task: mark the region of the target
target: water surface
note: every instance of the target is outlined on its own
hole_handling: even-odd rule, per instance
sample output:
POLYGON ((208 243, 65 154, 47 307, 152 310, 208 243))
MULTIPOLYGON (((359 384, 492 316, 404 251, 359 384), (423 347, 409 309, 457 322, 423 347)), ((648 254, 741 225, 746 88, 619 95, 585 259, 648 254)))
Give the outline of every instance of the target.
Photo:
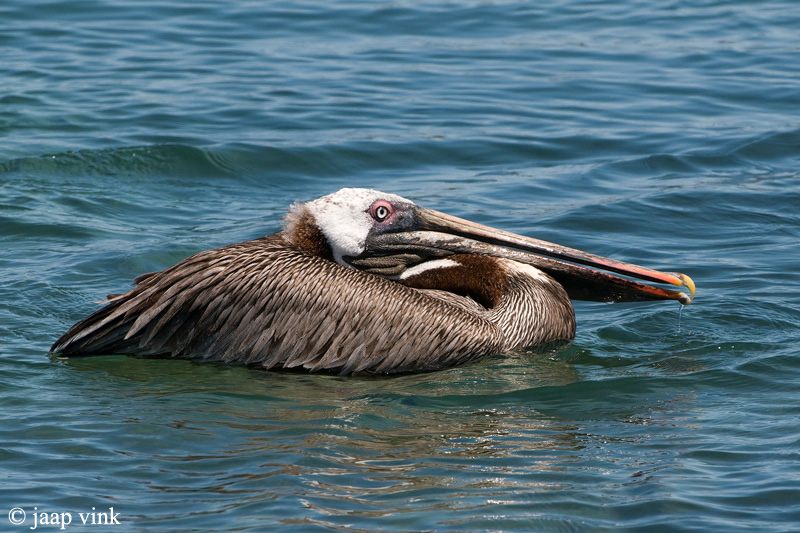
POLYGON ((800 322, 800 96, 800 15, 793 2, 514 2, 154 2, 9 0, 0 7, 0 412, 1 530, 31 528, 32 512, 72 512, 75 531, 79 513, 114 508, 120 523, 109 530, 498 531, 648 530, 790 531, 800 524, 800 396, 797 333, 800 322), (699 285, 695 305, 682 309, 675 302, 615 305, 577 303, 578 335, 573 342, 430 374, 373 379, 262 372, 224 365, 116 357, 52 361, 47 349, 63 331, 144 272, 162 269, 198 251, 275 232, 288 205, 347 186, 374 186, 464 218, 651 267, 689 273, 699 285), (29 520, 15 527, 4 514, 18 506, 29 520))

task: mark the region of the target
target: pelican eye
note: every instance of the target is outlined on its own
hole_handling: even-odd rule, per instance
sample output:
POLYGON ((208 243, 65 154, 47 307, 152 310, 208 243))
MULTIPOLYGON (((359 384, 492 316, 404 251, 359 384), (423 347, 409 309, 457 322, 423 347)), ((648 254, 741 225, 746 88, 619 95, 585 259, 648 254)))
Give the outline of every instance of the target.
POLYGON ((378 201, 373 204, 370 210, 370 214, 375 221, 379 222, 383 222, 390 217, 393 211, 391 204, 385 201, 378 201))

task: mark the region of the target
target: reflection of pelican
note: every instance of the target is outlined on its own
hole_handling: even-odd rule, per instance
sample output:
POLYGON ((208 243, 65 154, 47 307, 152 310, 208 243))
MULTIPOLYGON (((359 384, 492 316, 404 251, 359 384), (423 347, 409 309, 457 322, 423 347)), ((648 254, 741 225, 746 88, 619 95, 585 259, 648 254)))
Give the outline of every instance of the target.
POLYGON ((365 189, 347 189, 289 209, 284 230, 266 237, 199 253, 163 271, 137 277, 135 289, 121 295, 110 295, 107 305, 71 328, 51 348, 65 356, 129 354, 237 362, 266 368, 300 368, 312 371, 357 372, 419 372, 451 366, 484 356, 574 336, 575 320, 570 298, 615 302, 666 299, 689 304, 695 291, 688 275, 662 273, 477 224, 418 206, 398 196, 365 189), (654 287, 588 268, 581 264, 654 282, 687 287, 691 294, 654 287))

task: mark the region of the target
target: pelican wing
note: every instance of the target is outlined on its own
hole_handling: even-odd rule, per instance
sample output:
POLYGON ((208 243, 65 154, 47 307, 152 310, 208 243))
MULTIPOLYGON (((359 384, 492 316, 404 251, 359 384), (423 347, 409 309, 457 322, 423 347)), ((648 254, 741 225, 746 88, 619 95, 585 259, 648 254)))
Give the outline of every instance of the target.
POLYGON ((74 326, 53 345, 52 351, 67 356, 126 354, 235 362, 268 368, 302 368, 314 371, 324 370, 344 373, 422 371, 446 367, 502 350, 499 328, 466 305, 457 305, 434 292, 413 289, 367 273, 344 267, 291 246, 280 233, 266 237, 196 254, 170 268, 138 280, 139 284, 127 293, 111 298, 107 305, 74 326))

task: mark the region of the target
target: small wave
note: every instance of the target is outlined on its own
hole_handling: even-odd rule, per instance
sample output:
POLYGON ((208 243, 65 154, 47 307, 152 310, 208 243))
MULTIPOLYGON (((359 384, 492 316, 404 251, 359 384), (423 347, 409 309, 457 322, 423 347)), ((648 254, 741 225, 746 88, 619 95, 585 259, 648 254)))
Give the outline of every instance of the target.
POLYGON ((0 175, 47 176, 172 176, 178 177, 183 176, 211 177, 226 173, 224 169, 215 165, 205 150, 185 145, 171 144, 165 145, 128 147, 96 150, 80 150, 13 159, 0 163, 0 175))

